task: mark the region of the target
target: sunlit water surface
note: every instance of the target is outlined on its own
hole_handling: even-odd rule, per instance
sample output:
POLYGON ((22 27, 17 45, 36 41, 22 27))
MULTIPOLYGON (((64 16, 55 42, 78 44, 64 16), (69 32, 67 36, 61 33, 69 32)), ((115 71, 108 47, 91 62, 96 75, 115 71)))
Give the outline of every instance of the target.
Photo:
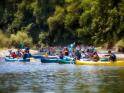
POLYGON ((20 62, 0 62, 0 93, 124 93, 124 67, 119 67, 105 66, 107 67, 101 66, 79 66, 72 64, 45 64, 38 62, 30 62, 26 63, 20 62))

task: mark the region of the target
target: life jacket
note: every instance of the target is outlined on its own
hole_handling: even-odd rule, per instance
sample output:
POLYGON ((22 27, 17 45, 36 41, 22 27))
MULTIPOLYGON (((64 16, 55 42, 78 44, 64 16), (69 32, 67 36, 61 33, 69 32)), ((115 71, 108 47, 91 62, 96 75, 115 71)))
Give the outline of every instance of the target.
POLYGON ((114 55, 112 52, 111 57, 114 59, 116 59, 115 53, 114 55))
POLYGON ((23 59, 30 58, 31 56, 31 54, 30 53, 26 53, 25 55, 24 53, 23 59))
POLYGON ((18 56, 14 53, 13 53, 10 55, 14 58, 16 58, 18 56))
POLYGON ((61 59, 63 59, 63 54, 62 54, 58 57, 61 59))

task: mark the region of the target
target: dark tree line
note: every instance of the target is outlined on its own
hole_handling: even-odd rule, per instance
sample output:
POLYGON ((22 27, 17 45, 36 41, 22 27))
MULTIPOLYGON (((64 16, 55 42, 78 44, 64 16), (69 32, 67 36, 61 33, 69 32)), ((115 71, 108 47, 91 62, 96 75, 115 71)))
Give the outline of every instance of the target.
MULTIPOLYGON (((3 32, 8 38, 13 36, 12 35, 13 33, 16 37, 18 32, 22 32, 28 35, 26 36, 32 40, 30 40, 33 44, 42 43, 50 45, 59 45, 68 44, 74 42, 80 43, 87 44, 101 45, 107 43, 111 43, 116 44, 119 40, 123 40, 124 38, 124 0, 1 0, 0 3, 0 26, 1 32, 3 32)), ((11 42, 19 41, 17 40, 13 41, 11 42)))

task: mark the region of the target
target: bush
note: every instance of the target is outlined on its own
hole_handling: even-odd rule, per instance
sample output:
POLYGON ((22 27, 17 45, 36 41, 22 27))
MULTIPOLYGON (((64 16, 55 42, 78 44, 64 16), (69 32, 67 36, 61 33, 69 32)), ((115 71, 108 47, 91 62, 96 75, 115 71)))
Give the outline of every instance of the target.
POLYGON ((16 46, 17 46, 22 43, 26 44, 25 45, 29 44, 27 45, 32 45, 32 38, 28 36, 26 32, 19 31, 19 32, 16 33, 18 34, 11 34, 10 39, 11 41, 11 45, 16 46))
POLYGON ((47 42, 46 38, 47 39, 46 37, 49 35, 45 32, 41 32, 39 35, 39 43, 42 44, 46 44, 47 42))
POLYGON ((9 46, 13 47, 12 46, 16 47, 20 46, 18 45, 23 43, 25 45, 32 45, 32 38, 28 36, 26 32, 22 31, 18 31, 17 34, 11 34, 10 37, 9 37, 0 30, 0 46, 1 48, 6 47, 11 47, 9 46))

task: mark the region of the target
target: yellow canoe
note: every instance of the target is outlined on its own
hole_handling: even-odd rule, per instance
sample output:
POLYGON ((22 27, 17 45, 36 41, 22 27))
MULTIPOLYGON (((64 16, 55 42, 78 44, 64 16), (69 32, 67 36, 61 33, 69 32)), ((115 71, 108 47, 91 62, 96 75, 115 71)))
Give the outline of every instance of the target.
POLYGON ((124 66, 124 61, 120 61, 112 62, 96 62, 88 61, 84 61, 76 60, 75 64, 78 65, 91 65, 104 66, 124 66))

